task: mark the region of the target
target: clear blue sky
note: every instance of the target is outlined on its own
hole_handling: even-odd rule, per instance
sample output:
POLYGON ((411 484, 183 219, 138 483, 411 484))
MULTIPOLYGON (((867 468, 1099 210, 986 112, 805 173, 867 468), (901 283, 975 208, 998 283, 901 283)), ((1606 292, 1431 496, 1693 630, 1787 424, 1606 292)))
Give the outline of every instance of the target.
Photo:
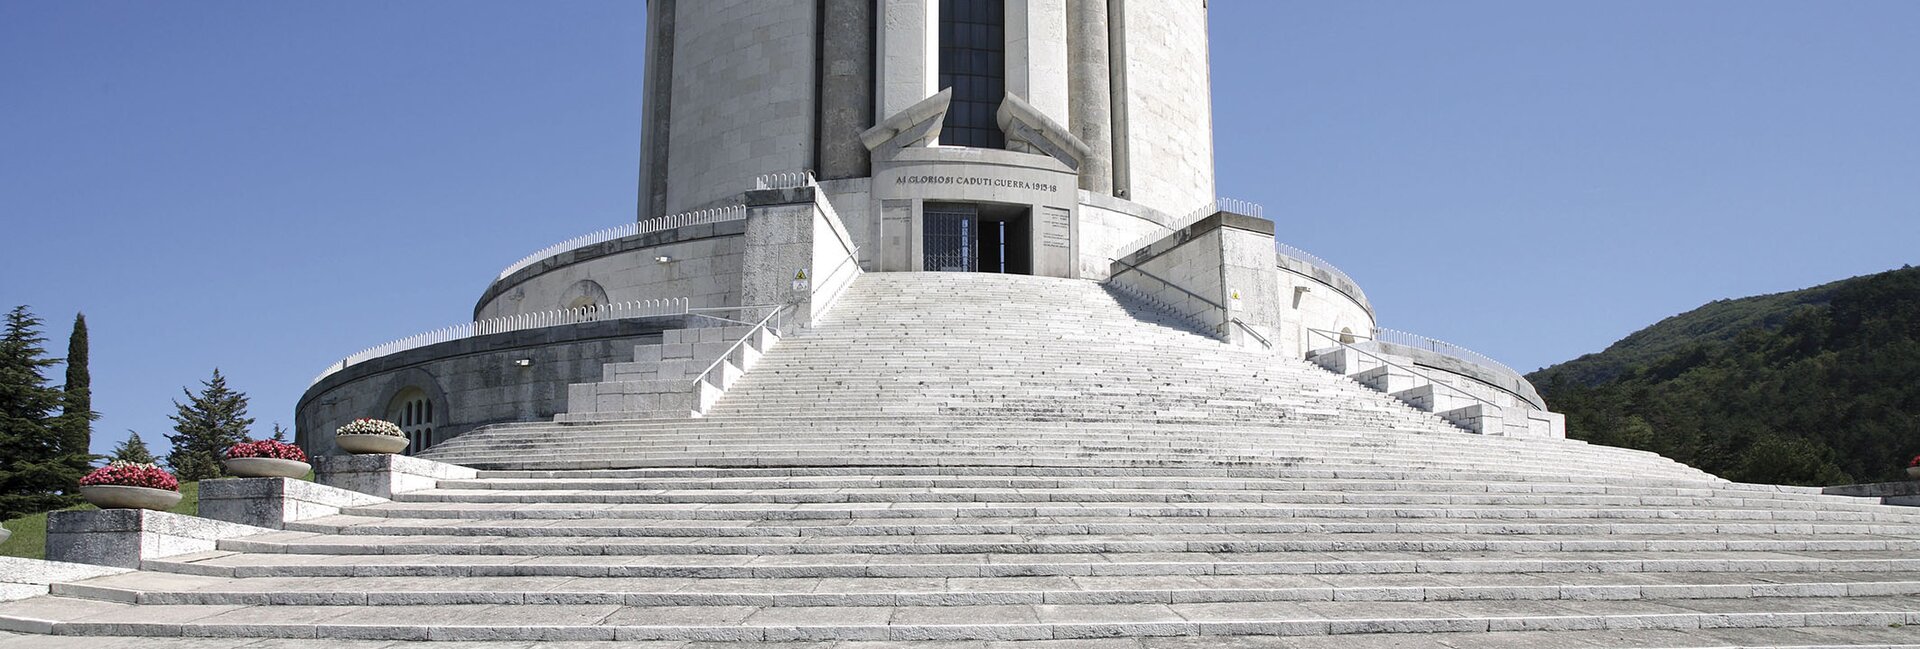
MULTIPOLYGON (((174 398, 218 367, 251 396, 260 436, 274 420, 291 425, 293 403, 322 366, 358 348, 464 320, 485 283, 504 265, 546 244, 631 219, 637 163, 644 29, 641 2, 51 2, 0 0, 0 212, 6 244, 0 260, 0 309, 26 303, 45 319, 53 353, 61 353, 72 314, 85 310, 91 324, 98 453, 136 429, 161 452, 174 398)), ((1335 262, 1365 286, 1386 325, 1452 340, 1527 370, 1592 352, 1649 323, 1714 299, 1793 289, 1920 260, 1920 2, 1292 2, 1213 0, 1212 43, 1219 192, 1264 204, 1284 240, 1335 262)))

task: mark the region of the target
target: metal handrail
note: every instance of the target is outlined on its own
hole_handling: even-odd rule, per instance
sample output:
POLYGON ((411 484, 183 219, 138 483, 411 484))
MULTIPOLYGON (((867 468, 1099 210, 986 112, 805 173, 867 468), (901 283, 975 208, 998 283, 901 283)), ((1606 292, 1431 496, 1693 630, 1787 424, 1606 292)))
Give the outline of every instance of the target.
POLYGON ((370 347, 349 355, 325 369, 310 382, 310 386, 350 366, 373 359, 425 346, 480 336, 530 329, 604 321, 688 314, 688 297, 634 301, 497 317, 444 327, 370 347))
POLYGON ((684 227, 729 221, 745 218, 745 209, 743 205, 728 205, 663 216, 605 229, 571 238, 541 249, 507 266, 497 277, 495 281, 503 280, 517 271, 560 253, 591 245, 633 236, 684 227))
POLYGON ((1312 328, 1306 328, 1309 332, 1318 334, 1339 346, 1368 356, 1386 365, 1403 370, 1413 375, 1427 380, 1430 385, 1436 385, 1483 404, 1499 408, 1499 404, 1493 402, 1446 383, 1438 381, 1427 373, 1393 362, 1379 355, 1343 341, 1339 337, 1343 335, 1353 335, 1312 328))
MULTIPOLYGON (((1210 306, 1223 312, 1227 311, 1226 307, 1204 296, 1195 293, 1125 261, 1113 258, 1112 262, 1118 263, 1139 274, 1152 279, 1181 292, 1210 306)), ((1118 272, 1106 279, 1106 283, 1112 283, 1114 278, 1118 276, 1118 272)))
MULTIPOLYGON (((730 357, 742 345, 748 342, 753 335, 767 328, 768 323, 776 317, 785 313, 793 305, 781 305, 763 318, 747 332, 736 341, 693 380, 689 387, 697 390, 700 384, 717 368, 730 357)), ((778 327, 774 327, 775 331, 778 332, 778 327)))
POLYGON ((1247 333, 1252 336, 1270 350, 1273 346, 1271 342, 1251 327, 1238 318, 1230 318, 1230 322, 1238 326, 1247 333))
POLYGON ((1373 331, 1373 340, 1412 347, 1423 348, 1441 355, 1456 358, 1470 363, 1500 370, 1516 376, 1524 376, 1508 366, 1485 355, 1451 343, 1404 331, 1375 327, 1373 331))
POLYGON ((1155 232, 1144 235, 1125 246, 1115 249, 1115 255, 1126 256, 1147 247, 1171 233, 1176 232, 1217 213, 1227 211, 1258 217, 1263 215, 1263 208, 1259 204, 1224 197, 1220 197, 1190 212, 1185 216, 1163 227, 1167 228, 1167 232, 1155 232))

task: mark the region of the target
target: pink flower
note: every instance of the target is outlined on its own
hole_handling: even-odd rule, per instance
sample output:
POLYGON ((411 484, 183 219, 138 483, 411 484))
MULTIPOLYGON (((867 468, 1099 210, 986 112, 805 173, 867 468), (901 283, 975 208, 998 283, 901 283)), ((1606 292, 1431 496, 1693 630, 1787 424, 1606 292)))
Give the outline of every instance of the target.
POLYGON ((79 480, 80 486, 90 486, 105 485, 143 487, 174 491, 178 490, 178 481, 173 475, 153 464, 132 463, 116 460, 105 466, 94 470, 79 480))
POLYGON ((306 462, 308 458, 304 451, 295 445, 270 439, 239 443, 226 450, 225 457, 230 458, 272 458, 306 462))

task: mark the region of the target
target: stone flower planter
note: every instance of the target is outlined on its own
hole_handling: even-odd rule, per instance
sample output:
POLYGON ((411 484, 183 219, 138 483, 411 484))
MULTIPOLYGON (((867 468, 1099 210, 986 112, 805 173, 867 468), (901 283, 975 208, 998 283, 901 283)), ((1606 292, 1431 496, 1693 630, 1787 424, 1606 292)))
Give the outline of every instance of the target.
POLYGON ((312 469, 308 463, 289 459, 257 457, 242 457, 223 459, 223 464, 228 472, 238 477, 255 478, 266 477, 303 478, 312 469))
POLYGON ((1920 480, 1920 467, 1908 467, 1906 470, 1909 477, 1913 479, 1920 480))
POLYGON ((11 537, 11 532, 4 527, 0 527, 0 543, 4 543, 11 537))
POLYGON ((86 501, 102 509, 146 509, 158 511, 168 510, 181 500, 181 494, 176 491, 144 487, 115 485, 87 485, 79 487, 81 494, 86 501))
POLYGON ((341 449, 353 454, 395 454, 407 450, 410 441, 404 437, 374 434, 338 434, 336 438, 336 443, 341 449))

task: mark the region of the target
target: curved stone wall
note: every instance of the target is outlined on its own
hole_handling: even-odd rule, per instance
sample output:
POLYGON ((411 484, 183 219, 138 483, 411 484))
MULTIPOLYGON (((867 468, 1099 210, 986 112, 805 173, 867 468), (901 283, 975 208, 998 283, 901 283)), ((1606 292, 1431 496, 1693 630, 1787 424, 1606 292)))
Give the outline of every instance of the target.
POLYGON ((1544 400, 1526 378, 1501 368, 1492 368, 1459 358, 1416 347, 1379 341, 1371 341, 1359 345, 1388 354, 1411 359, 1419 369, 1434 370, 1461 379, 1465 382, 1448 382, 1456 387, 1469 390, 1502 406, 1514 406, 1537 410, 1548 410, 1544 400))
POLYGON ((1079 197, 1077 234, 1080 242, 1079 277, 1096 280, 1104 280, 1109 276, 1112 260, 1132 251, 1120 249, 1150 234, 1167 232, 1174 218, 1167 214, 1134 202, 1081 190, 1079 197))
POLYGON ((424 392, 431 402, 434 415, 432 443, 440 443, 481 426, 509 422, 546 421, 565 410, 568 384, 601 381, 605 363, 633 361, 635 346, 657 343, 663 330, 683 327, 684 317, 674 316, 577 324, 480 336, 422 347, 359 363, 330 375, 307 389, 296 406, 295 439, 312 455, 338 454, 331 431, 357 418, 386 418, 395 396, 414 388, 424 392))
POLYGON ((474 308, 474 320, 578 306, 574 301, 597 294, 607 303, 685 297, 693 308, 739 305, 741 262, 744 246, 744 219, 676 228, 618 239, 556 254, 517 271, 489 285, 474 308))
POLYGON ((1308 351, 1334 345, 1326 337, 1311 331, 1349 332, 1362 339, 1370 336, 1376 324, 1373 308, 1356 285, 1339 280, 1303 261, 1277 254, 1282 310, 1279 338, 1281 351, 1291 357, 1304 358, 1308 351))

